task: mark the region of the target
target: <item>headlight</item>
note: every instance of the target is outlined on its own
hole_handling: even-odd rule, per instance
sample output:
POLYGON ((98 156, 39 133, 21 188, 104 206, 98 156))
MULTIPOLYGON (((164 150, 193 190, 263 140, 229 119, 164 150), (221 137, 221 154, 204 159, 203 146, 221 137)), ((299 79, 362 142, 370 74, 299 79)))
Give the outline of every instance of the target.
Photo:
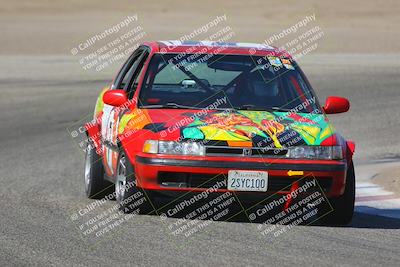
POLYGON ((143 147, 143 152, 148 153, 159 154, 163 154, 186 155, 197 155, 204 156, 205 152, 204 146, 198 143, 194 142, 180 142, 168 141, 146 140, 143 147))
POLYGON ((343 155, 341 146, 298 146, 296 147, 289 147, 287 155, 288 158, 294 158, 299 159, 303 158, 308 159, 321 159, 334 160, 343 159, 343 155))

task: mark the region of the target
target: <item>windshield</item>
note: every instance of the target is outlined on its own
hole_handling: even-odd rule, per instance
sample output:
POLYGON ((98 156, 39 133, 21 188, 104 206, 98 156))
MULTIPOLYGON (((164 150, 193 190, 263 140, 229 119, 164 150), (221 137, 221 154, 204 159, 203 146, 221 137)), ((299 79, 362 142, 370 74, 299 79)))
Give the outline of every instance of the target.
POLYGON ((211 106, 216 109, 274 110, 280 110, 285 111, 294 109, 298 112, 312 112, 320 109, 312 90, 306 82, 295 62, 286 58, 281 58, 269 56, 232 55, 194 54, 155 54, 151 60, 139 98, 140 107, 145 108, 206 108, 211 106))

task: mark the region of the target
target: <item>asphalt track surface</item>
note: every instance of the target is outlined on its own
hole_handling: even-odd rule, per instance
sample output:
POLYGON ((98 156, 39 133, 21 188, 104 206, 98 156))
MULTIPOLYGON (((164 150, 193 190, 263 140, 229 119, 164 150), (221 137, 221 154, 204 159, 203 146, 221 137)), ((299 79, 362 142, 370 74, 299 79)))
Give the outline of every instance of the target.
MULTIPOLYGON (((66 128, 92 112, 98 92, 114 74, 116 67, 101 73, 83 71, 74 57, 55 56, 39 57, 1 57, 0 64, 2 71, 0 75, 0 183, 0 266, 17 265, 159 265, 260 265, 339 265, 398 266, 400 259, 400 220, 359 213, 355 214, 352 224, 347 227, 297 226, 277 238, 263 238, 257 230, 257 224, 245 222, 213 222, 205 230, 187 238, 171 236, 168 231, 168 225, 178 220, 170 217, 163 221, 159 216, 140 215, 127 220, 116 229, 95 240, 85 238, 71 217, 82 207, 94 202, 85 198, 82 175, 84 156, 71 139, 66 128)), ((357 142, 356 162, 364 162, 377 158, 397 158, 400 144, 398 140, 400 107, 400 65, 397 55, 311 55, 300 62, 322 100, 328 95, 341 95, 349 98, 352 103, 352 110, 347 114, 331 116, 337 128, 347 137, 357 142)), ((98 207, 99 211, 106 210, 116 204, 113 200, 98 207)))

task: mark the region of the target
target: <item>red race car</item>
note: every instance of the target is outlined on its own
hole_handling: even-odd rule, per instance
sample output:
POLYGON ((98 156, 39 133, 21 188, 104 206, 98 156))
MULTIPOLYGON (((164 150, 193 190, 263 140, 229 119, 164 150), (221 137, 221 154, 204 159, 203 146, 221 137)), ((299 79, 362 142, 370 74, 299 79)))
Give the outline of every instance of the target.
MULTIPOLYGON (((198 192, 233 193, 244 201, 255 202, 273 196, 287 196, 294 192, 299 193, 299 188, 312 179, 317 181, 319 188, 329 202, 332 209, 324 218, 329 224, 344 225, 350 222, 353 214, 355 191, 355 181, 352 157, 355 146, 353 142, 346 140, 333 129, 325 114, 346 112, 349 108, 349 100, 339 97, 328 97, 324 106, 320 106, 317 97, 304 74, 290 55, 286 52, 270 46, 244 43, 196 42, 163 41, 144 43, 130 56, 118 73, 111 85, 103 90, 97 100, 93 121, 85 125, 88 141, 86 152, 85 175, 86 194, 90 198, 102 197, 111 187, 122 210, 129 211, 130 202, 139 194, 144 194, 151 209, 155 194, 174 197, 189 192, 194 193, 198 192)), ((292 198, 285 197, 284 209, 290 207, 292 198)))

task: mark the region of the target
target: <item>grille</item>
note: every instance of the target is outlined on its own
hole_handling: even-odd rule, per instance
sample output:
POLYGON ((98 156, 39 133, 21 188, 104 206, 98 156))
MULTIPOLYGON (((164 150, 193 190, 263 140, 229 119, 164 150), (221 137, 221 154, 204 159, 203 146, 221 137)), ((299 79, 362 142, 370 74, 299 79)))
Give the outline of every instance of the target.
POLYGON ((209 156, 231 156, 254 157, 261 157, 265 156, 272 157, 285 157, 288 151, 287 149, 272 149, 260 148, 248 147, 250 148, 244 147, 242 148, 238 147, 216 146, 206 146, 205 151, 206 155, 209 156))

